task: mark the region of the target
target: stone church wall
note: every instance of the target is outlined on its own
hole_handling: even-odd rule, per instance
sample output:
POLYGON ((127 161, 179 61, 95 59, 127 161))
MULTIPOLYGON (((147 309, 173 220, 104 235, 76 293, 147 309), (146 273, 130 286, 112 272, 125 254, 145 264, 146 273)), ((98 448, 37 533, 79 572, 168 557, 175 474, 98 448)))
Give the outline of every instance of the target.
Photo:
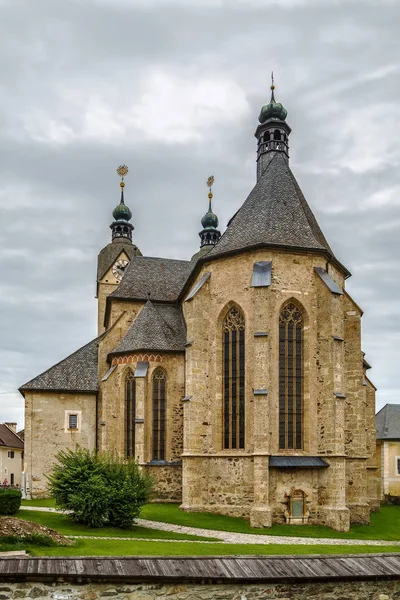
POLYGON ((48 475, 55 461, 56 454, 62 450, 73 450, 78 446, 91 450, 95 448, 96 414, 96 396, 92 394, 76 394, 72 393, 58 394, 54 392, 25 392, 25 456, 24 467, 30 492, 32 498, 48 497, 46 474, 48 475), (68 430, 68 412, 78 414, 78 430, 68 430))
POLYGON ((374 467, 370 445, 367 452, 367 432, 373 425, 373 394, 367 397, 362 384, 363 373, 360 340, 360 311, 347 295, 333 294, 314 271, 314 267, 328 268, 329 274, 340 287, 344 287, 343 275, 321 255, 259 250, 205 263, 196 280, 209 271, 212 276, 192 300, 183 304, 190 343, 186 353, 186 393, 192 397, 184 406, 183 507, 189 511, 198 506, 226 506, 225 513, 232 514, 232 505, 247 513, 254 507, 266 516, 257 522, 266 525, 271 522, 271 511, 275 520, 282 520, 284 496, 293 487, 302 489, 307 495, 311 518, 339 529, 347 529, 349 525, 349 506, 353 521, 366 522, 369 518, 366 460, 372 458, 368 466, 374 467), (279 450, 279 415, 278 326, 281 307, 289 300, 299 304, 304 316, 304 418, 303 423, 304 443, 302 451, 279 450), (243 311, 246 323, 245 343, 246 443, 244 449, 228 451, 222 448, 222 321, 229 308, 236 304, 243 311), (302 454, 325 457, 330 466, 317 472, 304 468, 293 474, 266 468, 268 455, 302 454), (257 456, 257 468, 249 469, 243 492, 238 491, 235 477, 221 476, 221 471, 229 471, 229 460, 236 455, 241 462, 257 456), (251 286, 253 266, 256 261, 272 261, 272 281, 270 287, 256 288, 251 286), (269 390, 266 395, 254 395, 253 389, 269 390), (345 468, 345 454, 355 459, 345 468), (255 332, 267 332, 263 337, 254 337, 255 332), (209 490, 216 490, 216 503, 209 490), (219 459, 222 468, 216 466, 216 455, 219 459), (371 404, 366 412, 366 400, 371 404))

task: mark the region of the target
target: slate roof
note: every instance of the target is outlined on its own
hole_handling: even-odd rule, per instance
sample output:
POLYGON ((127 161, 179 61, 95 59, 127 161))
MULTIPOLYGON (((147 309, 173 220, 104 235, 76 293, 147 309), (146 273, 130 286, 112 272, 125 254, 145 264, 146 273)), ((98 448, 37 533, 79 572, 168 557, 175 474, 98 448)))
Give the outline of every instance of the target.
POLYGON ((249 247, 267 245, 283 247, 316 250, 321 250, 333 255, 332 251, 319 226, 289 166, 282 153, 276 153, 271 159, 262 175, 242 206, 229 222, 226 230, 207 258, 215 257, 249 247))
POLYGON ((179 305, 173 305, 161 304, 155 305, 149 300, 142 309, 136 319, 129 328, 125 336, 111 354, 116 354, 141 350, 156 351, 184 351, 184 345, 186 341, 186 330, 184 321, 182 311, 179 305))
POLYGON ((5 447, 17 448, 24 449, 24 443, 20 437, 17 434, 4 424, 0 424, 0 446, 5 447))
POLYGON ((195 263, 191 261, 178 260, 161 258, 135 256, 131 261, 121 282, 118 287, 109 297, 130 300, 145 300, 150 299, 156 302, 172 302, 176 301, 193 268, 195 263))
POLYGON ((103 248, 99 254, 98 259, 97 281, 100 281, 104 276, 110 267, 114 264, 121 252, 125 252, 131 260, 135 254, 141 255, 140 250, 133 244, 124 238, 116 238, 115 240, 103 248))
POLYGON ((377 439, 386 440, 393 440, 397 439, 400 440, 400 404, 386 404, 376 415, 376 421, 377 439))
POLYGON ((30 390, 45 391, 67 391, 76 392, 96 393, 98 389, 98 345, 103 335, 93 340, 66 358, 50 368, 46 371, 23 385, 18 389, 23 393, 30 390))

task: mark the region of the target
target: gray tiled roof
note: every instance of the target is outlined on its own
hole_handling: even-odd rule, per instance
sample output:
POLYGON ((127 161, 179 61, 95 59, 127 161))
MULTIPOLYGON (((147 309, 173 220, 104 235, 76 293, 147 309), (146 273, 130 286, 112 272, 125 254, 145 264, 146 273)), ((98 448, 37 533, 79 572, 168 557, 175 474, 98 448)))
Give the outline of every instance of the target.
POLYGON ((176 301, 189 275, 194 267, 194 262, 188 261, 138 256, 135 256, 131 261, 121 282, 118 287, 109 297, 133 300, 147 300, 149 297, 152 301, 167 302, 172 302, 176 301))
POLYGON ((24 443, 22 439, 14 432, 8 427, 4 424, 0 424, 0 446, 7 447, 24 449, 24 443))
POLYGON ((228 224, 227 229, 208 256, 211 257, 253 246, 266 245, 301 248, 326 251, 333 254, 310 208, 307 203, 287 162, 281 153, 276 153, 244 203, 228 224))
POLYGON ((142 309, 135 321, 131 325, 126 334, 114 351, 111 354, 128 352, 141 350, 158 351, 184 351, 184 345, 186 341, 186 331, 182 311, 179 305, 171 305, 163 304, 155 305, 149 300, 142 309))
POLYGON ((130 259, 132 259, 134 255, 141 255, 140 251, 136 246, 126 239, 122 238, 116 238, 115 240, 103 248, 100 252, 98 258, 97 281, 100 281, 104 276, 110 267, 114 264, 121 252, 125 252, 130 259))
POLYGON ((75 352, 43 373, 23 385, 19 388, 22 393, 29 390, 52 391, 90 392, 96 393, 98 389, 98 349, 99 341, 104 336, 100 336, 79 349, 75 352))
POLYGON ((376 421, 377 439, 388 440, 400 439, 400 404, 386 404, 376 415, 376 421))

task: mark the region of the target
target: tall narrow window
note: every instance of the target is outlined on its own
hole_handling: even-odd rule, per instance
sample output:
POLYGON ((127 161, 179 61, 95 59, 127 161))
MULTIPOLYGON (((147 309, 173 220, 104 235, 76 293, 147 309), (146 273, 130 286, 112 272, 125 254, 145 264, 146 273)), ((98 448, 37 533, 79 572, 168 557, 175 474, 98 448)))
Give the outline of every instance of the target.
POLYGON ((132 371, 131 370, 126 380, 126 419, 125 423, 126 427, 126 433, 125 437, 126 441, 126 457, 135 457, 135 427, 136 405, 136 382, 132 371))
POLYGON ((243 449, 245 445, 245 321, 242 313, 238 308, 232 307, 226 316, 223 327, 223 449, 243 449))
POLYGON ((158 368, 155 372, 153 378, 153 460, 165 460, 165 449, 166 427, 166 375, 164 369, 158 368))
POLYGON ((289 303, 282 309, 279 320, 279 449, 303 449, 303 316, 301 312, 293 303, 289 303))

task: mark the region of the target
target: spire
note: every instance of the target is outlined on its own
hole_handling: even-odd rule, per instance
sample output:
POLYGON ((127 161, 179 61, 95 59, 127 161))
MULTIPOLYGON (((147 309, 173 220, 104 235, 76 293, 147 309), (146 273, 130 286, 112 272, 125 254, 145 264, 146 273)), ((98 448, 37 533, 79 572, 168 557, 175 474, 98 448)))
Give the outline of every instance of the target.
POLYGON ((124 179, 128 172, 128 168, 126 165, 122 165, 117 168, 117 172, 121 179, 120 185, 121 189, 121 196, 120 203, 113 211, 114 222, 109 226, 112 230, 112 241, 122 238, 126 240, 132 241, 132 232, 134 228, 132 224, 128 222, 132 219, 132 214, 129 208, 125 205, 124 196, 124 190, 125 184, 124 179))
POLYGON ((273 70, 271 73, 271 98, 270 103, 274 102, 275 103, 274 91, 275 87, 274 83, 274 79, 273 70))
POLYGON ((219 221, 217 215, 214 214, 212 210, 212 197, 213 199, 212 187, 214 183, 214 176, 210 176, 207 181, 207 185, 209 189, 208 197, 209 201, 209 205, 208 210, 201 220, 202 225, 203 229, 199 234, 201 241, 200 247, 207 246, 214 246, 220 238, 221 234, 217 229, 219 221))
POLYGON ((264 105, 261 109, 259 117, 259 123, 255 135, 258 141, 257 156, 257 179, 261 176, 273 155, 278 152, 284 155, 285 160, 289 160, 289 151, 288 136, 290 135, 291 129, 286 122, 287 111, 282 104, 276 101, 275 96, 275 91, 274 76, 272 71, 271 78, 271 98, 268 104, 264 105))

